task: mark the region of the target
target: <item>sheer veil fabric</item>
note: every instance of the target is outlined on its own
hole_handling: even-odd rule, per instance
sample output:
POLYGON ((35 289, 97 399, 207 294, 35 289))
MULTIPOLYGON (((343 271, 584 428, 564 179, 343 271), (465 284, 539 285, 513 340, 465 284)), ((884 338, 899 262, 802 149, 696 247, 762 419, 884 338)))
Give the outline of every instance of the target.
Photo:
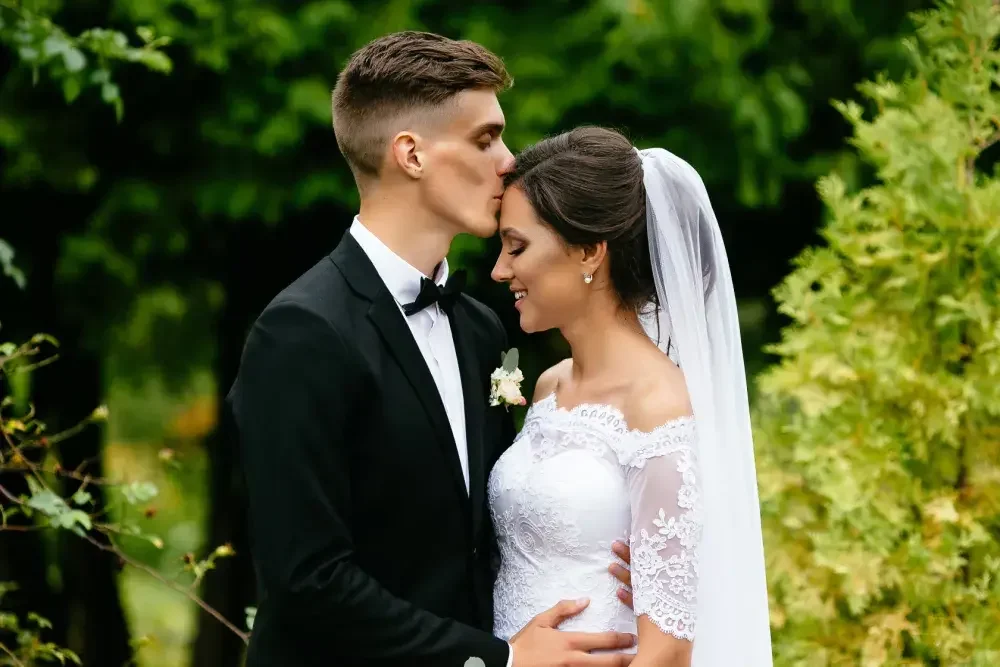
POLYGON ((663 148, 640 149, 647 197, 647 226, 657 299, 644 312, 643 324, 647 332, 678 365, 684 374, 697 426, 703 517, 697 604, 698 627, 694 644, 693 667, 762 667, 772 665, 771 643, 763 545, 744 361, 733 284, 723 240, 705 185, 693 166, 663 148))

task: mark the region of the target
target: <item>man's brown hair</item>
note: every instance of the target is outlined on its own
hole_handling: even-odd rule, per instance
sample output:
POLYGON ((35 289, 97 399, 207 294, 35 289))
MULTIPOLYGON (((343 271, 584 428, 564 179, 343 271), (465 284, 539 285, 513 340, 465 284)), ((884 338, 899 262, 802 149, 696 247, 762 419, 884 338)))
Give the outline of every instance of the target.
POLYGON ((355 52, 339 76, 333 92, 333 125, 338 146, 357 178, 378 176, 385 149, 398 119, 403 115, 440 105, 462 91, 485 88, 500 93, 513 83, 501 59, 484 47, 472 41, 450 39, 433 33, 406 31, 389 34, 374 40, 355 52))

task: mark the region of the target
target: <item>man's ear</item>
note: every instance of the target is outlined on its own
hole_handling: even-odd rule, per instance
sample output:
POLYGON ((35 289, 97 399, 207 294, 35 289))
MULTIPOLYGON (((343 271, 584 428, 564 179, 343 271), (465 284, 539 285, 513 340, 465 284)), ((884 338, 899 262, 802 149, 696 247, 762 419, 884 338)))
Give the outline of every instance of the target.
POLYGON ((394 136, 391 143, 391 153, 396 166, 404 173, 412 178, 417 179, 422 177, 424 165, 424 156, 421 150, 422 138, 413 131, 403 131, 394 136))

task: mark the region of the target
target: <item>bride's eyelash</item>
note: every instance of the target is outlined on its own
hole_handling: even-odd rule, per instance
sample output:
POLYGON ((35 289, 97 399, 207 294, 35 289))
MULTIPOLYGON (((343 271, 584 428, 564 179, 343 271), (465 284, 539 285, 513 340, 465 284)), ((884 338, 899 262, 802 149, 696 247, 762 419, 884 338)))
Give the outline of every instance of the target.
POLYGON ((514 248, 509 251, 510 256, 516 256, 521 254, 525 250, 524 246, 518 248, 514 248))

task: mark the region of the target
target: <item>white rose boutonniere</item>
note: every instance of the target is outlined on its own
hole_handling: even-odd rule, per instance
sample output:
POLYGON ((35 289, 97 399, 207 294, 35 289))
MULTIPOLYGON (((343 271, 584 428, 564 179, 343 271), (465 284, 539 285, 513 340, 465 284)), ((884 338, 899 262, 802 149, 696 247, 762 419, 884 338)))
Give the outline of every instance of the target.
POLYGON ((508 410, 511 405, 522 406, 526 405, 526 400, 521 394, 520 385, 524 378, 522 372, 518 367, 519 355, 517 348, 513 348, 501 356, 501 366, 492 373, 491 380, 490 405, 495 406, 504 405, 508 410))

